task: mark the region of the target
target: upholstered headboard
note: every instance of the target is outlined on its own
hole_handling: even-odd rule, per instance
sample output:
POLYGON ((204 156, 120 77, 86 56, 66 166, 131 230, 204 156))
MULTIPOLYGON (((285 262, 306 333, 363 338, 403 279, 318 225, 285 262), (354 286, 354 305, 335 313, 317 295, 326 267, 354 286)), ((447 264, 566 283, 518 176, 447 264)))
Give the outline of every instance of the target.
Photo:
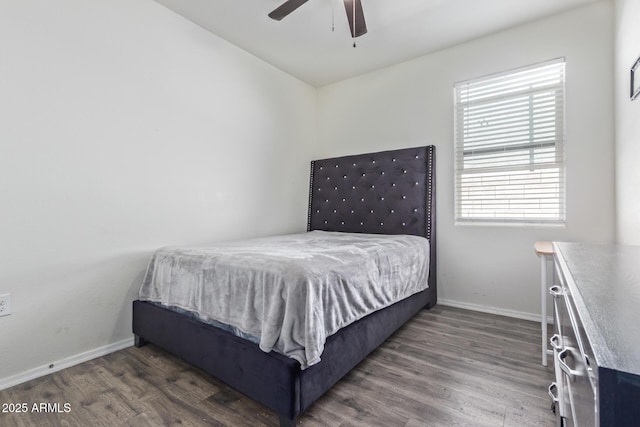
POLYGON ((430 217, 433 212, 433 181, 434 146, 429 146, 318 160, 311 162, 310 196, 309 203, 308 230, 316 230, 389 234, 409 234, 430 237, 430 217))
POLYGON ((436 261, 435 238, 435 146, 411 148, 333 158, 311 161, 311 167, 308 222, 307 231, 315 230, 368 233, 377 234, 406 234, 423 236, 429 239, 431 247, 430 282, 435 290, 435 273, 436 261))

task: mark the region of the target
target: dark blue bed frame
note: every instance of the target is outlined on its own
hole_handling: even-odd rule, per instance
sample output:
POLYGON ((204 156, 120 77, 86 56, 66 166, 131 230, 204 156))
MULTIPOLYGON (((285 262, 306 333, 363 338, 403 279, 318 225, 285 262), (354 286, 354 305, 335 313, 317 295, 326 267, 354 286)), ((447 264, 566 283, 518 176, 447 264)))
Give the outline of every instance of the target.
POLYGON ((218 378, 244 394, 270 408, 278 414, 281 426, 295 425, 296 418, 346 374, 421 309, 433 307, 437 303, 435 220, 435 146, 404 149, 319 160, 311 162, 308 230, 317 230, 390 234, 408 234, 424 236, 430 240, 430 268, 428 289, 371 314, 348 326, 328 338, 320 362, 303 371, 298 361, 274 352, 264 353, 256 344, 182 314, 142 301, 133 301, 133 331, 137 347, 150 342, 218 378))

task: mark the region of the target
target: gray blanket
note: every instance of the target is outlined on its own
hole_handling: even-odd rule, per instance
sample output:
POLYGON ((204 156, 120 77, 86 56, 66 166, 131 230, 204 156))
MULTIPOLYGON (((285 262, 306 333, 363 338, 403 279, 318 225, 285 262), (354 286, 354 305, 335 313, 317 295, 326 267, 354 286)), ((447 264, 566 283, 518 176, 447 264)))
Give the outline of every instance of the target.
POLYGON ((140 299, 176 307, 196 313, 202 320, 222 322, 258 339, 260 348, 266 352, 273 350, 298 360, 303 369, 319 362, 327 338, 343 327, 377 310, 392 304, 428 287, 429 242, 424 237, 399 235, 373 235, 314 231, 305 233, 223 243, 208 247, 162 248, 153 255, 140 291, 140 299))

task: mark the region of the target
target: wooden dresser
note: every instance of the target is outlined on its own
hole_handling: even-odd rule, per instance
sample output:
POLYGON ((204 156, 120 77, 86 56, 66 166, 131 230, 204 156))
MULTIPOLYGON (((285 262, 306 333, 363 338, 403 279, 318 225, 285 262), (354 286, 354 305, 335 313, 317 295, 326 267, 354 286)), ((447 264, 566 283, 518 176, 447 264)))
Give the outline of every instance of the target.
POLYGON ((598 426, 607 427, 640 426, 640 246, 593 245, 578 243, 564 243, 554 242, 555 284, 549 289, 553 299, 554 326, 550 342, 553 349, 556 380, 549 388, 549 394, 554 401, 559 424, 570 426, 598 426))

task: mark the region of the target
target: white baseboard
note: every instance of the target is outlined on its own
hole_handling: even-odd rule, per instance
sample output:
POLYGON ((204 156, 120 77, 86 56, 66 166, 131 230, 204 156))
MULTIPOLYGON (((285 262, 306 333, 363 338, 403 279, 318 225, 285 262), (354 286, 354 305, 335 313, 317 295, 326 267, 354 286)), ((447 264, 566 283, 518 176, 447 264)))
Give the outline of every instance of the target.
POLYGON ((0 390, 8 388, 64 369, 129 347, 135 344, 133 337, 124 340, 78 354, 44 366, 39 367, 8 377, 0 379, 0 390))
MULTIPOLYGON (((437 304, 447 306, 481 312, 500 315, 515 318, 533 321, 539 323, 541 320, 541 315, 537 314, 518 311, 482 305, 438 298, 437 304)), ((553 317, 547 317, 547 323, 553 323, 553 317)))

